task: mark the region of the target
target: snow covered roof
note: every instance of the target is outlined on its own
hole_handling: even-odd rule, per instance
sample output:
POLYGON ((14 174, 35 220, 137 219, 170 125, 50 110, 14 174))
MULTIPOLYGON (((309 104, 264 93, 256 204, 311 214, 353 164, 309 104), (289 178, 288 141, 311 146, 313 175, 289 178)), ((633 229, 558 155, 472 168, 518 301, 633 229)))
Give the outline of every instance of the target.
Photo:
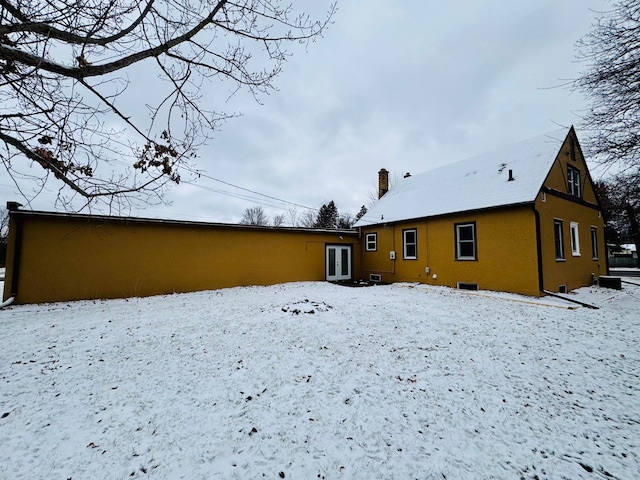
POLYGON ((355 227, 421 218, 467 211, 533 202, 536 198, 554 162, 561 147, 569 132, 569 128, 562 128, 491 152, 446 165, 399 181, 356 223, 355 227), (515 180, 508 182, 510 169, 515 180))

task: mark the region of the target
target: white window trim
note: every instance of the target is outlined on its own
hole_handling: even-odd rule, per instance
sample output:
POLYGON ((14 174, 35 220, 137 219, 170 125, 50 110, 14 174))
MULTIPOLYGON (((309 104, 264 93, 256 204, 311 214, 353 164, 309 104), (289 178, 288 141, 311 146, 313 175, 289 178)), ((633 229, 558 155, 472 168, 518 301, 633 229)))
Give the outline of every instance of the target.
POLYGON ((599 259, 599 255, 598 242, 597 244, 598 238, 598 229, 595 225, 590 227, 590 231, 592 246, 592 258, 593 260, 597 260, 599 259))
POLYGON ((581 198, 582 194, 581 174, 580 170, 568 164, 567 168, 567 172, 568 186, 569 194, 576 197, 581 198))
POLYGON ((474 222, 467 223, 455 224, 456 234, 456 260, 477 260, 477 248, 476 227, 474 222), (465 227, 471 227, 473 236, 472 240, 460 241, 460 229, 465 227), (461 254, 461 242, 467 243, 472 242, 473 246, 473 255, 469 256, 465 256, 461 254))
POLYGON ((403 259, 411 259, 409 260, 417 259, 417 229, 408 229, 403 231, 403 259), (411 256, 407 255, 407 245, 414 245, 415 249, 415 255, 411 256), (413 232, 414 236, 414 242, 410 244, 407 243, 407 233, 413 232))
POLYGON ((377 233, 367 233, 365 237, 365 250, 368 251, 377 251, 377 233), (372 244, 372 247, 370 247, 370 244, 372 244))
POLYGON ((579 231, 579 226, 577 222, 570 222, 570 230, 571 248, 573 256, 581 256, 580 252, 579 231))

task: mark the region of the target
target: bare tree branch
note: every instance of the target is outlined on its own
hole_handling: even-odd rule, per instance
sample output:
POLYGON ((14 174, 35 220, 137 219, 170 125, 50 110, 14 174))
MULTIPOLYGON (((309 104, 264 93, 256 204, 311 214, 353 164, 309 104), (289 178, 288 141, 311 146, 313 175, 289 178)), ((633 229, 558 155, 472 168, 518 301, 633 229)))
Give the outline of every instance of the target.
POLYGON ((612 10, 599 15, 589 34, 578 43, 579 59, 586 65, 586 69, 573 84, 574 89, 582 91, 590 102, 590 107, 583 117, 583 128, 591 137, 585 143, 590 155, 606 164, 637 171, 640 167, 640 0, 620 0, 613 4, 612 10))
POLYGON ((193 3, 182 0, 148 0, 143 5, 134 0, 98 0, 89 3, 60 0, 0 0, 0 139, 0 161, 22 192, 30 183, 35 196, 53 182, 59 182, 58 203, 70 207, 75 196, 82 197, 89 206, 97 199, 109 205, 121 203, 159 201, 167 185, 181 183, 183 174, 197 176, 197 171, 191 163, 196 151, 230 115, 207 107, 203 100, 208 82, 215 78, 227 80, 236 89, 246 89, 258 100, 259 95, 274 89, 273 82, 289 54, 283 45, 316 40, 328 26, 335 12, 335 5, 330 5, 325 18, 315 22, 304 14, 294 14, 292 5, 282 7, 279 0, 211 0, 193 3), (159 78, 161 82, 143 93, 156 98, 141 100, 137 106, 123 96, 129 86, 159 78), (147 118, 140 113, 143 106, 147 107, 147 118), (139 76, 144 67, 144 80, 139 76))

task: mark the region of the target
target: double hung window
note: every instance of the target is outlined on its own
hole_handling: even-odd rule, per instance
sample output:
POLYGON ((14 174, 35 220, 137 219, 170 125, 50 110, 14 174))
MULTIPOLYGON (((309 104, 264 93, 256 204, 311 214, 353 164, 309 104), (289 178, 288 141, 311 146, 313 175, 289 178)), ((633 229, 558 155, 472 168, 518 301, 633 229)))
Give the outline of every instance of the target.
POLYGON ((567 179, 568 193, 573 196, 580 197, 581 195, 580 171, 571 165, 567 165, 567 179))
POLYGON ((365 245, 366 251, 376 251, 377 249, 377 234, 375 233, 368 233, 370 234, 366 234, 365 241, 365 245))
POLYGON ((593 259, 597 259, 599 258, 598 251, 598 246, 597 239, 598 241, 597 228, 595 227, 591 227, 591 239, 592 253, 592 257, 593 259))
POLYGON ((563 239, 563 221, 555 219, 554 222, 554 229, 555 251, 555 256, 556 260, 563 260, 565 259, 563 239))
POLYGON ((417 233, 416 229, 410 229, 408 230, 403 230, 403 259, 417 259, 417 233))
POLYGON ((570 224, 571 243, 572 255, 575 256, 580 256, 579 233, 578 227, 578 223, 572 221, 570 224))
POLYGON ((476 224, 473 222, 471 223, 455 224, 455 256, 456 260, 477 260, 476 224))

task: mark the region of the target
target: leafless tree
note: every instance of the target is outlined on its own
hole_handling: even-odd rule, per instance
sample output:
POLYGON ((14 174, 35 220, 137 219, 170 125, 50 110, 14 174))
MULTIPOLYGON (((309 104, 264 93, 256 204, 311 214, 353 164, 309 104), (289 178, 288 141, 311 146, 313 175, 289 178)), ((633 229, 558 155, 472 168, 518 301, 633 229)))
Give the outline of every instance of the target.
POLYGON ((591 106, 583 118, 583 128, 591 137, 584 142, 592 157, 608 164, 637 172, 640 167, 640 0, 622 0, 613 4, 613 9, 599 15, 590 32, 578 43, 579 59, 586 64, 586 69, 573 84, 574 88, 583 92, 591 102, 591 106))
POLYGON ((294 206, 290 206, 287 212, 287 215, 289 220, 289 224, 293 227, 295 227, 299 226, 298 223, 298 211, 296 207, 294 206))
POLYGON ((286 220, 286 217, 284 213, 282 213, 274 215, 273 220, 273 226, 278 227, 283 226, 286 220))
POLYGON ((240 224, 247 225, 264 226, 268 225, 269 221, 268 217, 261 206, 256 206, 245 209, 240 224))
POLYGON ((287 44, 311 42, 320 36, 332 18, 336 8, 332 4, 324 17, 316 21, 277 0, 142 0, 97 0, 90 2, 63 0, 0 0, 0 160, 27 201, 41 190, 56 186, 58 203, 69 206, 78 196, 86 206, 99 201, 116 207, 145 202, 161 201, 166 188, 198 173, 193 163, 196 149, 203 144, 229 115, 209 107, 203 92, 218 90, 220 83, 213 80, 226 80, 231 95, 238 90, 248 90, 255 98, 275 88, 273 83, 288 55, 287 44))
POLYGON ((4 208, 0 208, 0 243, 6 243, 8 235, 9 221, 9 211, 4 208))
POLYGON ((317 219, 317 212, 311 209, 307 209, 302 214, 298 216, 297 221, 297 226, 308 228, 312 228, 315 226, 317 219))

